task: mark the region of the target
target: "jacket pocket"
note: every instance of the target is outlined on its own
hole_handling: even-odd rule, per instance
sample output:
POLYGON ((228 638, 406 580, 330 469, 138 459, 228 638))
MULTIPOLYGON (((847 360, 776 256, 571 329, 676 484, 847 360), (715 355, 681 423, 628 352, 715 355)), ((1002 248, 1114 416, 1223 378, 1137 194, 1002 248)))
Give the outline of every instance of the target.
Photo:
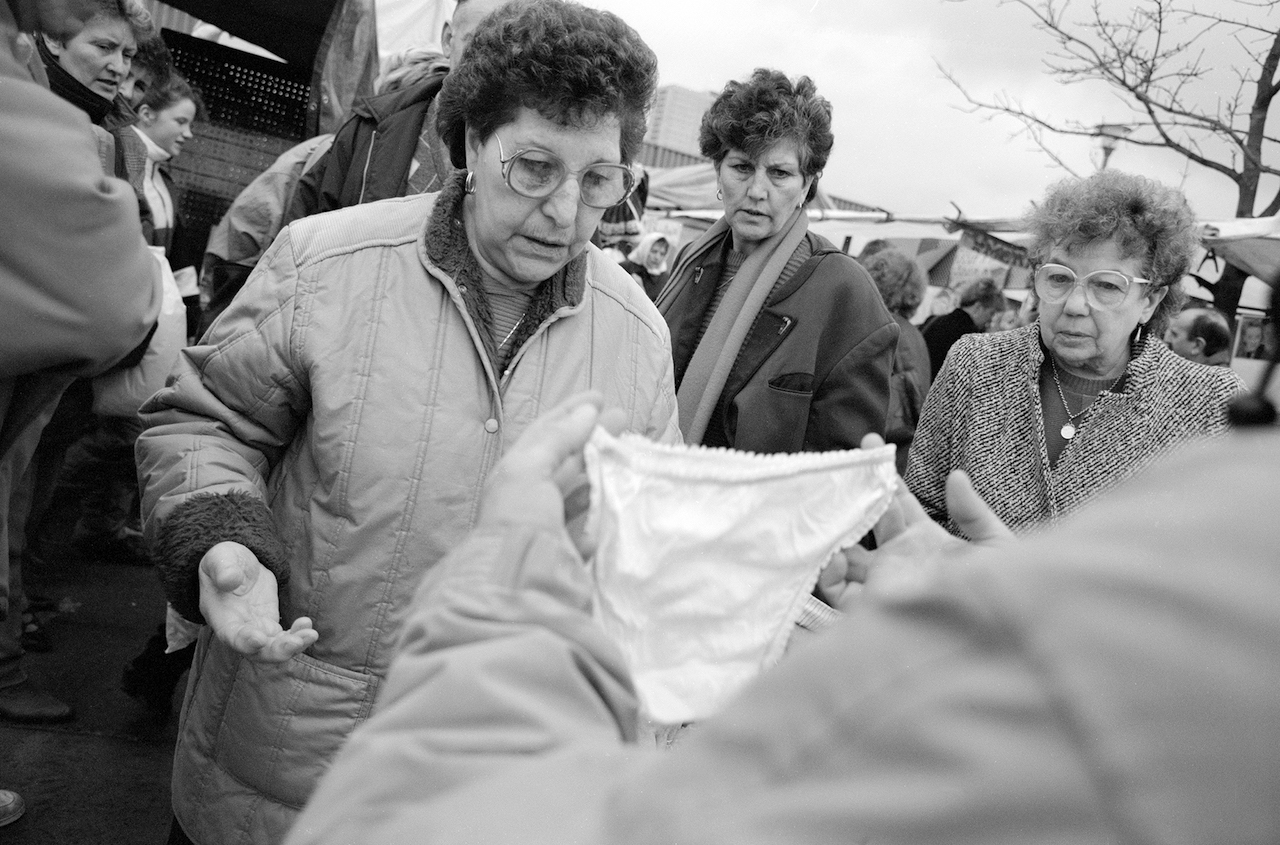
POLYGON ((769 380, 768 384, 771 389, 788 393, 800 393, 811 397, 814 387, 814 378, 812 373, 789 373, 776 376, 769 380))
POLYGON ((752 393, 750 389, 745 390, 735 399, 736 411, 736 424, 733 431, 733 444, 736 449, 763 453, 796 452, 803 450, 813 396, 811 374, 795 373, 777 376, 769 380, 766 390, 752 393))
POLYGON ((346 738, 370 713, 378 684, 377 676, 355 672, 300 654, 283 664, 260 664, 247 659, 240 660, 227 700, 216 743, 216 763, 247 786, 277 802, 301 808, 346 738))

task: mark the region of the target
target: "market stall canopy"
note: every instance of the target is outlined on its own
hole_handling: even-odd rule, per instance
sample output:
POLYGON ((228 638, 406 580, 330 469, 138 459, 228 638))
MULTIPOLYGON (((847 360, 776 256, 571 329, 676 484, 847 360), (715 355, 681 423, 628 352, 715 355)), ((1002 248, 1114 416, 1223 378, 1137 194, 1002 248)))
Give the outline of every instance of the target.
POLYGON ((1280 216, 1259 218, 1242 218, 1216 222, 1201 223, 1200 232, 1204 246, 1229 263, 1272 285, 1280 283, 1280 216))
POLYGON ((334 9, 342 0, 242 0, 166 0, 166 4, 274 53, 289 63, 310 69, 314 64, 334 9))

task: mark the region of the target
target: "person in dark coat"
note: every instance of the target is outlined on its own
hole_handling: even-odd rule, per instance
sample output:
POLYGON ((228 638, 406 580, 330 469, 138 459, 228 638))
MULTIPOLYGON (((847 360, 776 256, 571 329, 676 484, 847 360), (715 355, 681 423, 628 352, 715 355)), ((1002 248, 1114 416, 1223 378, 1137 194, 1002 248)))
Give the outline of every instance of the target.
POLYGON ((508 0, 460 0, 441 35, 444 60, 425 70, 420 80, 395 92, 370 97, 360 103, 337 133, 327 154, 300 178, 283 224, 311 215, 381 199, 440 191, 452 170, 449 154, 437 132, 437 96, 451 63, 459 60, 479 22, 508 0))
POLYGON ((808 77, 790 80, 782 72, 761 68, 745 81, 730 81, 703 118, 699 148, 713 163, 725 214, 707 232, 679 252, 669 282, 656 302, 670 329, 682 433, 686 442, 768 454, 857 448, 865 433, 883 434, 888 410, 890 379, 898 329, 865 270, 852 258, 809 230, 805 205, 816 195, 817 183, 832 147, 831 106, 808 77))
POLYGON ((1003 294, 994 280, 987 278, 971 283, 962 292, 959 306, 951 312, 932 319, 924 328, 922 334, 927 345, 931 364, 931 377, 935 379, 952 345, 965 334, 984 332, 992 316, 1004 310, 1005 306, 1003 294))
POLYGON ((886 305, 900 328, 892 376, 890 405, 885 440, 897 447, 896 461, 900 473, 905 472, 909 449, 924 401, 931 383, 931 371, 929 354, 924 338, 910 320, 922 301, 927 279, 917 262, 899 250, 891 248, 879 251, 864 259, 864 266, 877 286, 886 305))

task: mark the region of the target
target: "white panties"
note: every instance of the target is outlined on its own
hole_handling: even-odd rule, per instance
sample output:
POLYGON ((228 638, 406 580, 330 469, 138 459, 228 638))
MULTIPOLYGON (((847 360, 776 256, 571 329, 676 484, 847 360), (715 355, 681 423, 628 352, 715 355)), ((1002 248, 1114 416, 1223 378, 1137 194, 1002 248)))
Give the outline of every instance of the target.
POLYGON ((893 446, 837 452, 761 455, 725 449, 657 444, 632 433, 615 438, 598 427, 584 451, 592 496, 587 531, 599 543, 593 562, 596 618, 624 652, 647 718, 661 724, 679 724, 711 716, 747 682, 780 659, 791 631, 825 563, 836 550, 853 544, 874 525, 890 503, 896 482, 893 446))

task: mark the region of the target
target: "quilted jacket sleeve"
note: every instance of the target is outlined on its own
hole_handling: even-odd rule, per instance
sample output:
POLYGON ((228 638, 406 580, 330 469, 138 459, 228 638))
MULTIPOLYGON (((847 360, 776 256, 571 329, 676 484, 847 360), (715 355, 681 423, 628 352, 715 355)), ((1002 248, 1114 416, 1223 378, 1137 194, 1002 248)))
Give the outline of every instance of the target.
MULTIPOLYGON (((143 405, 141 412, 148 429, 139 437, 136 449, 144 519, 148 536, 156 547, 172 547, 165 535, 173 511, 196 496, 236 494, 255 502, 265 502, 267 479, 310 408, 307 375, 301 363, 303 336, 296 317, 299 279, 289 235, 286 231, 264 257, 241 293, 199 345, 183 350, 165 387, 143 405)), ((264 506, 246 507, 242 504, 228 511, 242 516, 222 522, 221 530, 201 532, 204 550, 222 540, 236 539, 244 532, 258 537, 269 523, 264 506)), ((172 590, 177 581, 166 574, 171 600, 181 601, 186 592, 172 590)), ((180 556, 198 562, 203 549, 192 548, 180 556)), ((185 576, 194 584, 195 570, 187 561, 185 576)), ((195 504, 182 511, 191 514, 195 504)))
POLYGON ((645 433, 649 438, 662 443, 680 444, 683 440, 679 427, 679 418, 674 383, 673 363, 668 340, 661 348, 655 366, 657 373, 658 395, 645 433))
POLYGON ((590 616, 592 589, 588 572, 564 531, 545 531, 522 525, 499 525, 476 531, 426 576, 403 630, 399 653, 381 690, 374 719, 352 736, 291 833, 290 843, 395 841, 397 836, 374 832, 387 821, 387 810, 423 803, 569 746, 587 750, 608 762, 636 752, 623 749, 637 737, 637 701, 621 655, 590 616))

